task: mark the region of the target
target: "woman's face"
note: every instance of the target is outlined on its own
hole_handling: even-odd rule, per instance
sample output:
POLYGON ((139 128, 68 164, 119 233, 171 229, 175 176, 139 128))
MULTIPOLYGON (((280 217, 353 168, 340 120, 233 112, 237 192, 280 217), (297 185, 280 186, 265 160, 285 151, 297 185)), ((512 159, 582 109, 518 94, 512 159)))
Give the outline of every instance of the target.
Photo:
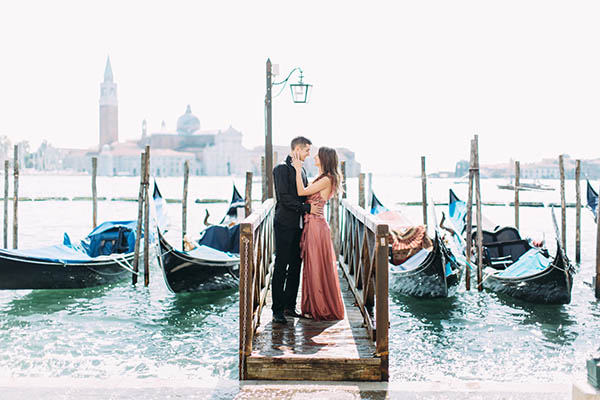
POLYGON ((315 166, 319 167, 320 165, 320 161, 318 155, 319 154, 315 155, 314 160, 314 162, 315 166))

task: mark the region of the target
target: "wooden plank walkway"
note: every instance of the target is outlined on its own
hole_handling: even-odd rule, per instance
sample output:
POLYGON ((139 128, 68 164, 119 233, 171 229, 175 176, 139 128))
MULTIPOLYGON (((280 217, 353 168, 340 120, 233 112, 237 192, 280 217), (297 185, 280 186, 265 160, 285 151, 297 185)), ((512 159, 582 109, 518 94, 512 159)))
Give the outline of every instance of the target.
MULTIPOLYGON (((332 381, 336 380, 355 381, 381 381, 381 359, 374 356, 376 348, 363 324, 363 318, 358 307, 354 306, 355 299, 340 268, 339 276, 345 308, 345 319, 340 321, 317 321, 301 318, 288 318, 287 325, 273 324, 271 307, 272 301, 270 290, 260 318, 261 323, 254 337, 251 355, 247 359, 247 379, 262 380, 313 380, 332 381)), ((300 287, 296 309, 300 309, 301 293, 300 287)))

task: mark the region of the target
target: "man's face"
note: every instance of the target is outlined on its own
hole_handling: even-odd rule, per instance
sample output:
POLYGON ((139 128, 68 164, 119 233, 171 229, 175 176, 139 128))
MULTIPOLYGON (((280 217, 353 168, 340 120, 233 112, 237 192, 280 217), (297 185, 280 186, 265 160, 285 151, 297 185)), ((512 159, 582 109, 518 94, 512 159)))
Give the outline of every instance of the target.
POLYGON ((311 145, 305 145, 303 146, 301 145, 296 147, 296 150, 298 154, 301 161, 303 161, 310 155, 311 145))

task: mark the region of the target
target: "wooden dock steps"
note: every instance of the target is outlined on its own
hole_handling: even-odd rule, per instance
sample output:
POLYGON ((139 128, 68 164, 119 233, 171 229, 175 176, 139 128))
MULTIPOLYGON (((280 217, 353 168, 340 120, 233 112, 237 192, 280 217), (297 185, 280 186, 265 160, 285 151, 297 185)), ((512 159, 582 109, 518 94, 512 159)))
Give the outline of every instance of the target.
MULTIPOLYGON (((260 319, 261 323, 254 337, 251 355, 247 359, 247 378, 254 380, 304 380, 337 381, 381 381, 381 359, 374 356, 376 348, 363 324, 363 318, 359 309, 354 304, 354 297, 340 271, 340 284, 345 307, 345 319, 340 321, 317 321, 300 318, 288 318, 287 325, 273 324, 271 308, 272 301, 270 291, 260 319)), ((301 287, 296 308, 300 309, 301 287)))

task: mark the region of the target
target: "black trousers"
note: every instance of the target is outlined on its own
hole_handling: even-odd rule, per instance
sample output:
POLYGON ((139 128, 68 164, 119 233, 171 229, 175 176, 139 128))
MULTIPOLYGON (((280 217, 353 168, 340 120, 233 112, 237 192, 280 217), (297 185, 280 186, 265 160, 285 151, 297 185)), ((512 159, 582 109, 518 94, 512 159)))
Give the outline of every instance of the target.
POLYGON ((301 262, 300 243, 302 230, 298 227, 287 227, 274 223, 275 245, 275 261, 272 282, 272 309, 274 313, 283 312, 284 309, 295 310, 300 277, 301 262))

